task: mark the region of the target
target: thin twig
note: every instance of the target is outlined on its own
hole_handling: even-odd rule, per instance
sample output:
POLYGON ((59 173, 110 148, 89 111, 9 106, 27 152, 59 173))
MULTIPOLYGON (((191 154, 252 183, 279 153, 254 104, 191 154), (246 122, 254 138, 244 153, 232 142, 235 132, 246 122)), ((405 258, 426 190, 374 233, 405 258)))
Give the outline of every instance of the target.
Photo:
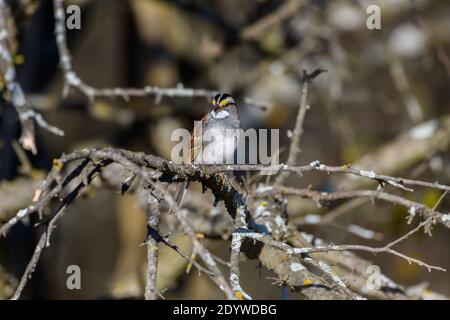
POLYGON ((28 281, 33 273, 41 255, 42 251, 44 250, 47 237, 47 233, 45 230, 41 235, 41 236, 36 246, 33 254, 31 259, 27 266, 15 291, 10 300, 18 300, 20 297, 28 281))
MULTIPOLYGON (((300 150, 299 145, 300 140, 304 130, 303 128, 305 116, 307 111, 310 107, 308 103, 308 97, 309 83, 316 77, 322 73, 327 71, 322 66, 314 71, 310 74, 303 70, 302 81, 301 97, 300 99, 299 110, 294 130, 292 136, 289 152, 287 163, 288 167, 296 164, 297 156, 300 150)), ((288 175, 289 173, 283 172, 276 178, 274 186, 279 186, 284 180, 288 175)))
MULTIPOLYGON (((145 300, 156 300, 159 295, 157 288, 157 278, 158 256, 158 245, 157 241, 153 237, 149 237, 147 241, 147 279, 145 289, 145 300)), ((148 200, 147 207, 147 223, 149 227, 153 228, 158 229, 159 222, 160 218, 159 203, 158 199, 154 195, 149 195, 148 200)))
POLYGON ((267 236, 247 230, 249 231, 242 232, 242 236, 259 241, 279 249, 285 251, 289 254, 296 254, 301 255, 320 252, 341 251, 366 251, 374 254, 383 252, 395 255, 411 263, 414 263, 431 271, 432 269, 440 271, 446 271, 444 268, 427 264, 420 260, 408 256, 394 250, 387 246, 378 248, 374 248, 362 245, 334 245, 313 247, 301 248, 295 248, 285 243, 274 240, 267 236))
POLYGON ((247 227, 244 210, 238 210, 235 219, 234 225, 235 231, 232 235, 231 249, 230 264, 230 281, 231 287, 234 292, 235 296, 240 300, 246 299, 251 300, 251 296, 249 295, 241 288, 240 284, 239 257, 243 239, 239 230, 247 227))
POLYGON ((49 221, 45 231, 43 232, 39 241, 35 249, 32 257, 30 261, 12 298, 10 299, 15 300, 19 299, 28 281, 31 277, 40 258, 42 252, 45 248, 50 246, 50 238, 53 232, 56 227, 56 222, 63 216, 68 205, 79 196, 81 190, 89 184, 99 172, 103 165, 100 164, 95 166, 93 170, 86 176, 86 181, 82 181, 63 199, 61 204, 51 216, 50 218, 46 219, 46 221, 49 221))
POLYGON ((426 219, 432 217, 434 218, 433 222, 437 222, 449 228, 450 228, 450 222, 448 214, 441 213, 430 208, 425 205, 418 203, 396 195, 376 190, 366 190, 344 191, 334 192, 328 193, 315 191, 307 189, 299 189, 282 187, 278 189, 281 194, 291 194, 314 200, 316 203, 327 202, 350 199, 359 198, 377 199, 399 205, 403 206, 409 209, 410 214, 414 215, 416 212, 421 214, 426 219))
POLYGON ((379 174, 373 171, 370 171, 353 167, 349 165, 337 166, 332 166, 320 163, 320 161, 316 160, 307 165, 299 166, 283 164, 269 166, 265 165, 247 165, 245 164, 229 165, 203 166, 208 168, 208 172, 213 173, 228 171, 276 171, 294 173, 301 177, 303 173, 312 172, 322 172, 330 174, 335 173, 344 173, 372 180, 383 184, 387 184, 404 191, 413 192, 414 190, 405 186, 415 186, 426 187, 444 191, 450 191, 450 186, 444 185, 437 182, 429 182, 423 181, 390 176, 379 174))
POLYGON ((24 92, 20 84, 16 78, 16 72, 13 57, 9 45, 9 41, 12 36, 8 28, 8 17, 11 16, 10 8, 6 4, 4 0, 0 0, 0 70, 3 75, 4 80, 6 84, 6 88, 11 94, 11 102, 17 111, 22 128, 22 132, 19 141, 25 150, 30 150, 33 154, 37 153, 35 138, 35 132, 34 121, 42 128, 58 136, 62 136, 65 134, 62 130, 47 123, 42 116, 31 108, 24 92))

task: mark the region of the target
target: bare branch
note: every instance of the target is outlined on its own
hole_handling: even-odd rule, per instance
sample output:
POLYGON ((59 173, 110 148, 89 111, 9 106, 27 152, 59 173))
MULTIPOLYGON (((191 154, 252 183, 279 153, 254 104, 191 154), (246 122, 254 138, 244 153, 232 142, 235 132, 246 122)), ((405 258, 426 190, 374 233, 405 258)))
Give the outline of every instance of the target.
POLYGON ((23 275, 12 297, 11 296, 11 300, 18 300, 20 297, 28 281, 31 277, 40 258, 42 251, 44 250, 47 237, 47 233, 43 232, 40 237, 33 254, 31 259, 27 266, 23 275))
POLYGON ((431 271, 432 269, 440 271, 446 271, 444 268, 427 264, 417 259, 409 257, 390 248, 389 244, 386 247, 374 248, 362 245, 332 245, 321 247, 299 248, 294 248, 287 244, 278 241, 272 240, 269 236, 264 236, 254 232, 248 231, 242 234, 243 236, 259 241, 274 247, 278 249, 286 251, 288 255, 296 254, 300 255, 305 254, 321 252, 338 251, 365 251, 370 252, 375 254, 382 252, 392 254, 397 256, 409 262, 410 263, 414 263, 431 271))
MULTIPOLYGON (((304 130, 303 129, 304 121, 307 110, 311 107, 308 104, 308 95, 309 83, 316 77, 322 73, 327 71, 322 66, 314 71, 310 74, 303 70, 302 81, 302 86, 299 110, 294 130, 292 134, 292 138, 290 146, 287 164, 289 166, 295 165, 299 151, 299 142, 304 130)), ((275 186, 279 186, 289 174, 283 172, 279 175, 275 181, 275 186)))
POLYGON ((317 203, 328 201, 333 201, 346 199, 361 198, 377 199, 403 206, 409 209, 409 213, 414 216, 416 212, 420 214, 426 219, 433 218, 433 223, 437 222, 449 228, 450 228, 450 223, 449 214, 441 213, 430 208, 425 205, 415 202, 399 196, 380 191, 372 190, 365 190, 345 191, 329 193, 315 191, 307 189, 302 189, 286 188, 284 187, 279 189, 281 193, 297 195, 302 197, 312 199, 317 203))
MULTIPOLYGON (((77 74, 74 70, 72 64, 72 58, 67 45, 65 18, 65 14, 63 0, 53 0, 54 7, 55 27, 56 41, 60 57, 60 65, 64 74, 66 87, 64 91, 64 96, 67 95, 70 87, 74 87, 87 96, 90 101, 94 101, 97 98, 123 98, 126 102, 132 97, 155 97, 157 104, 161 101, 163 97, 191 97, 189 98, 201 97, 210 99, 220 92, 213 90, 186 88, 181 84, 174 88, 162 88, 154 86, 146 86, 143 88, 109 88, 97 89, 84 82, 77 74)), ((244 98, 244 102, 264 110, 268 108, 270 104, 262 102, 256 102, 252 99, 248 98, 244 98)))
POLYGON ((45 248, 50 246, 50 237, 56 227, 56 222, 63 216, 68 205, 79 196, 82 189, 92 182, 94 178, 99 172, 103 166, 103 164, 97 164, 86 176, 61 202, 60 206, 56 210, 51 216, 41 223, 48 223, 46 230, 42 234, 31 259, 12 298, 12 300, 16 300, 20 298, 22 292, 35 269, 42 252, 45 248))
MULTIPOLYGON (((147 271, 147 278, 145 290, 145 300, 156 300, 159 295, 157 288, 157 278, 158 256, 158 245, 157 241, 153 237, 149 237, 147 241, 147 258, 148 262, 147 271)), ((159 207, 159 201, 155 196, 151 195, 148 198, 147 223, 149 227, 156 229, 158 228, 160 216, 159 207)))
POLYGON ((253 299, 240 287, 239 273, 239 256, 242 244, 243 238, 241 235, 240 230, 247 227, 246 219, 244 210, 238 210, 235 219, 234 226, 235 230, 232 235, 231 249, 230 266, 230 281, 231 287, 234 292, 235 296, 240 300, 247 299, 253 299))
MULTIPOLYGON (((288 255, 297 255, 302 260, 304 254, 337 251, 355 250, 376 253, 382 252, 391 254, 429 269, 444 270, 443 268, 427 264, 419 260, 407 256, 391 248, 395 244, 405 239, 422 227, 437 222, 445 224, 445 215, 423 205, 401 197, 380 191, 366 190, 323 193, 307 189, 273 188, 267 191, 270 195, 285 194, 292 194, 312 199, 318 202, 354 198, 375 198, 412 208, 428 219, 399 240, 380 248, 373 248, 361 245, 335 245, 297 248, 282 242, 274 240, 270 234, 263 234, 252 230, 255 223, 249 215, 242 196, 228 183, 213 173, 219 171, 215 167, 192 165, 176 165, 169 161, 153 156, 116 149, 108 148, 103 150, 87 149, 64 155, 59 159, 54 161, 54 167, 40 189, 40 196, 32 206, 25 209, 8 223, 1 227, 0 231, 6 232, 11 226, 30 214, 47 205, 51 199, 65 188, 75 178, 81 179, 80 184, 64 198, 54 214, 50 216, 48 227, 45 233, 47 244, 50 235, 54 228, 56 220, 60 218, 68 204, 76 198, 83 187, 87 185, 98 172, 107 165, 113 163, 121 165, 129 172, 139 178, 141 182, 153 188, 155 193, 175 209, 174 215, 184 233, 188 235, 194 245, 194 250, 208 267, 206 271, 217 285, 221 287, 229 299, 250 298, 240 287, 239 274, 239 255, 244 240, 248 239, 262 243, 283 251, 288 255), (212 254, 202 245, 187 219, 185 210, 178 208, 166 187, 162 186, 161 182, 176 182, 184 180, 199 181, 210 189, 217 198, 224 201, 229 214, 235 219, 235 230, 232 236, 232 250, 230 262, 230 286, 219 269, 212 254), (57 178, 63 167, 74 161, 82 162, 63 179, 57 178), (89 163, 97 164, 89 174, 85 174, 89 163), (53 181, 60 181, 50 189, 53 181)), ((318 268, 344 296, 353 299, 361 298, 349 290, 342 280, 325 262, 311 261, 310 264, 318 268)), ((322 165, 313 164, 305 167, 296 167, 296 170, 304 171, 347 172, 367 177, 359 171, 352 172, 347 168, 322 167, 322 165)), ((152 284, 148 284, 147 297, 156 297, 153 290, 155 275, 152 271, 149 278, 152 284)), ((153 271, 155 266, 153 263, 149 265, 153 271)), ((40 247, 35 255, 40 255, 40 247)), ((151 256, 153 260, 153 251, 149 251, 151 256)), ((437 187, 448 188, 445 186, 437 185, 437 187)), ((293 169, 291 166, 282 169, 293 169)), ((416 183, 414 180, 407 183, 416 183)))
POLYGON ((4 0, 0 0, 0 70, 5 81, 7 90, 9 91, 11 96, 10 101, 14 106, 18 113, 22 128, 22 133, 19 140, 24 149, 29 150, 35 155, 37 152, 35 140, 35 131, 33 119, 42 128, 56 135, 63 136, 64 132, 60 129, 50 125, 46 122, 42 116, 31 108, 28 102, 21 86, 16 79, 16 72, 13 59, 9 45, 10 38, 13 38, 8 28, 8 17, 11 16, 10 9, 6 4, 4 0))

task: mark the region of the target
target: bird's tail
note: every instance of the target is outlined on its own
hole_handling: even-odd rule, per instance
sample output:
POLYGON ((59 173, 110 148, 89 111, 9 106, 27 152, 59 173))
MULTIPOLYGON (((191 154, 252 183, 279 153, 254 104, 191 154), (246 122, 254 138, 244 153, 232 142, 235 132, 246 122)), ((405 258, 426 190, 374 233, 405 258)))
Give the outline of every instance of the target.
MULTIPOLYGON (((186 181, 186 182, 179 183, 177 186, 174 197, 174 200, 178 208, 181 206, 186 194, 190 184, 190 181, 186 181)), ((169 214, 173 212, 173 206, 170 206, 169 210, 169 214)))

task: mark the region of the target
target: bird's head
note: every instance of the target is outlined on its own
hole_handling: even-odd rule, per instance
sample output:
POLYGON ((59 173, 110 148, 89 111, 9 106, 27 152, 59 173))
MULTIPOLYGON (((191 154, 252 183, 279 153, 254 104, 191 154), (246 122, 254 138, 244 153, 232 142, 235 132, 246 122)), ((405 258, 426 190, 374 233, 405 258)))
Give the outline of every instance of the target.
POLYGON ((231 95, 224 93, 219 93, 212 99, 211 104, 211 108, 214 110, 218 110, 223 109, 227 107, 232 105, 236 106, 236 105, 235 101, 231 95))

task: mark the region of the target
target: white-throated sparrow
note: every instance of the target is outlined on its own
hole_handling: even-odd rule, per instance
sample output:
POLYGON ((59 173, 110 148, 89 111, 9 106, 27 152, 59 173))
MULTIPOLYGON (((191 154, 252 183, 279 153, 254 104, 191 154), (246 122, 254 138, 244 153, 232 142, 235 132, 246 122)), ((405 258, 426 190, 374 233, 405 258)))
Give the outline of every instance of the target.
MULTIPOLYGON (((238 145, 240 124, 235 101, 229 94, 221 93, 215 96, 211 102, 211 110, 203 117, 201 121, 197 122, 191 135, 190 153, 184 156, 185 163, 190 163, 210 165, 229 164, 234 162, 234 154, 238 145)), ((175 201, 179 207, 183 200, 189 185, 189 181, 178 184, 175 196, 175 201)), ((226 180, 225 174, 221 177, 226 180)), ((234 185, 233 179, 230 180, 234 185)))

